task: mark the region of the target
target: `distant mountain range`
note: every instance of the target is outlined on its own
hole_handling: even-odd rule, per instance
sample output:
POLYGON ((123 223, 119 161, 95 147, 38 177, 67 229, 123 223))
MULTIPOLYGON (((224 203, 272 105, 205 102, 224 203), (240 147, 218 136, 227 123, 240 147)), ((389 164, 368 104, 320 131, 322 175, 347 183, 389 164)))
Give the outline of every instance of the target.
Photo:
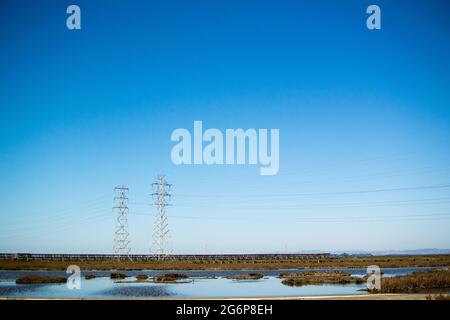
MULTIPOLYGON (((368 250, 366 251, 362 250, 346 251, 331 251, 330 253, 337 255, 365 256, 369 256, 370 255, 375 256, 398 255, 433 255, 450 254, 450 249, 425 248, 421 249, 403 250, 382 250, 372 251, 368 250)), ((308 250, 306 251, 301 251, 297 253, 323 253, 327 251, 321 250, 308 250)))

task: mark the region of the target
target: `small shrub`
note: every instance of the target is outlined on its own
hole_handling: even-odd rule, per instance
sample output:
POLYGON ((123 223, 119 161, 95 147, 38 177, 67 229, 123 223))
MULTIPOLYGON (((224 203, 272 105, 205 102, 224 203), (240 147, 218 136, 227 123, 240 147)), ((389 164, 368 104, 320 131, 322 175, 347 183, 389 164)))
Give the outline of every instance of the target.
POLYGON ((113 279, 125 279, 127 276, 124 274, 116 272, 114 272, 110 274, 110 278, 113 279))
POLYGON ((149 279, 148 278, 148 276, 144 274, 140 274, 136 276, 137 280, 141 281, 149 279))

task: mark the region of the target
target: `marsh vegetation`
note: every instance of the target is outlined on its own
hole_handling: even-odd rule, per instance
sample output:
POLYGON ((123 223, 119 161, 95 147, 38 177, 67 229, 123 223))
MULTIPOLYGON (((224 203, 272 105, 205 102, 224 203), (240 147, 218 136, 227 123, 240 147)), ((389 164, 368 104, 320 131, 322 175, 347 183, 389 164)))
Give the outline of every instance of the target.
POLYGON ((144 274, 138 274, 136 277, 137 281, 144 281, 148 279, 148 276, 144 274))
POLYGON ((40 275, 29 275, 17 279, 15 284, 49 284, 62 283, 66 283, 67 279, 63 277, 44 276, 40 275))
POLYGON ((381 290, 372 290, 369 292, 378 293, 401 293, 442 292, 447 293, 450 289, 450 270, 428 270, 424 271, 416 271, 409 275, 392 277, 383 277, 381 283, 381 290))
POLYGON ((167 282, 165 283, 175 282, 179 280, 186 279, 188 278, 188 276, 184 274, 176 273, 166 273, 162 275, 155 276, 153 280, 156 282, 167 282))
POLYGON ((311 268, 366 268, 370 265, 376 265, 382 268, 419 267, 435 267, 450 266, 450 255, 437 255, 433 256, 407 256, 385 257, 369 257, 359 258, 355 257, 341 258, 305 259, 297 259, 281 260, 277 259, 269 260, 221 260, 187 261, 149 261, 145 262, 141 261, 28 261, 6 260, 0 261, 0 270, 66 270, 68 265, 77 265, 83 270, 241 270, 245 269, 250 270, 302 269, 311 268))
POLYGON ((264 277, 264 275, 259 273, 248 273, 250 274, 238 275, 233 275, 226 277, 226 278, 239 281, 242 280, 258 280, 264 277))
POLYGON ((125 279, 127 276, 125 274, 116 272, 112 272, 110 275, 110 278, 113 279, 125 279))
POLYGON ((342 271, 310 271, 312 272, 289 273, 283 273, 279 275, 279 278, 285 279, 281 281, 284 285, 291 286, 317 285, 318 284, 352 284, 350 283, 360 284, 366 282, 365 278, 361 277, 352 276, 350 273, 342 271))

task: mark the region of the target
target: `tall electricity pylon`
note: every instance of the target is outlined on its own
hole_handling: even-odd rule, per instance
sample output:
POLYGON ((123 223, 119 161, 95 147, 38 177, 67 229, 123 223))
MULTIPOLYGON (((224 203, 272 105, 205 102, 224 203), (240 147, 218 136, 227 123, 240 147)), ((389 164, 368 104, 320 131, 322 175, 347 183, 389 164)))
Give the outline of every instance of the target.
POLYGON ((113 247, 113 253, 118 260, 129 259, 129 254, 131 249, 129 246, 130 242, 128 238, 129 234, 127 216, 129 209, 127 205, 128 203, 128 199, 127 195, 129 191, 128 187, 122 186, 118 186, 114 188, 115 197, 114 198, 114 205, 113 209, 117 214, 117 218, 115 235, 113 247))
POLYGON ((157 191, 151 194, 154 200, 154 204, 157 208, 154 225, 152 240, 152 245, 150 250, 153 255, 158 259, 164 259, 164 257, 172 253, 170 242, 170 238, 168 222, 166 214, 166 208, 169 204, 168 202, 171 198, 171 194, 167 192, 170 191, 172 185, 167 183, 164 176, 158 176, 157 181, 151 185, 157 191))

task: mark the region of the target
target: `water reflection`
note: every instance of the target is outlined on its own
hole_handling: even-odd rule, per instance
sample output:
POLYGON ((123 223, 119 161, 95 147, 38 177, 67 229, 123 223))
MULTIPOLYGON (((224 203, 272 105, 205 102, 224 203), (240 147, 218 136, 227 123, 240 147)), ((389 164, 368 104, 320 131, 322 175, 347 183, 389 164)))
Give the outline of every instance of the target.
POLYGON ((156 286, 143 283, 136 285, 118 286, 114 286, 113 288, 103 291, 101 295, 108 297, 159 297, 170 296, 168 289, 167 291, 167 286, 156 286))

